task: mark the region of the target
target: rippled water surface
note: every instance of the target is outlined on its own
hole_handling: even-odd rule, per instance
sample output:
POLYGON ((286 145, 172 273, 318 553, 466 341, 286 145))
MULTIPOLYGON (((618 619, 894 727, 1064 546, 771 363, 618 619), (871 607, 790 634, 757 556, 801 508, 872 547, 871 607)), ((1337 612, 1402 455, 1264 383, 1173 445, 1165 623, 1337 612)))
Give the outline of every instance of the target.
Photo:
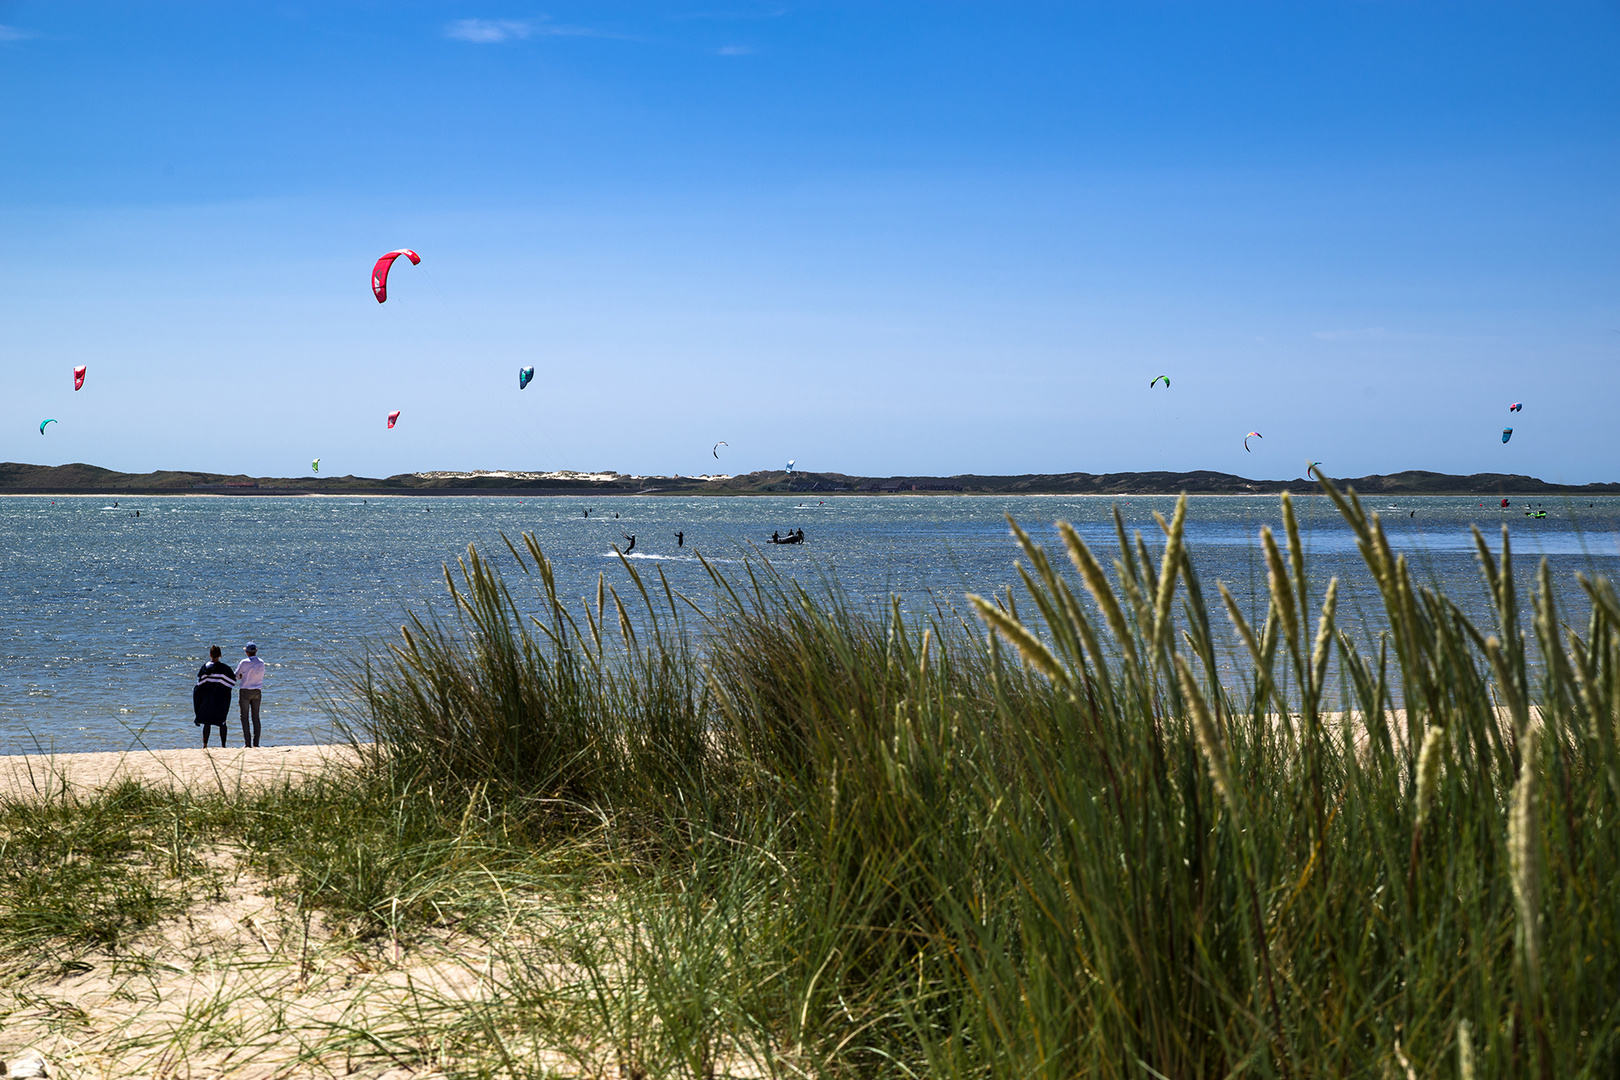
MULTIPOLYGON (((210 643, 221 645, 233 665, 252 639, 269 665, 264 697, 266 745, 333 738, 322 699, 329 669, 396 633, 405 610, 443 604, 443 565, 474 543, 506 555, 499 535, 533 531, 554 561, 565 596, 593 595, 597 573, 623 579, 610 547, 633 534, 638 569, 662 569, 672 585, 703 603, 712 588, 692 552, 701 551, 727 568, 766 552, 778 567, 807 581, 832 581, 855 603, 877 603, 896 591, 912 609, 1016 585, 1015 552, 1003 515, 1011 513, 1043 540, 1055 540, 1052 522, 1069 520, 1095 545, 1113 551, 1112 500, 1106 498, 905 496, 844 497, 806 503, 796 498, 280 498, 179 496, 134 499, 0 497, 0 753, 194 745, 189 687, 210 643), (751 547, 790 527, 805 529, 804 547, 751 547)), ((1560 581, 1571 583, 1575 571, 1620 573, 1620 500, 1542 500, 1547 519, 1526 519, 1521 498, 1507 512, 1472 497, 1370 501, 1419 571, 1480 612, 1480 585, 1468 525, 1482 524, 1495 548, 1502 521, 1510 526, 1521 582, 1528 586, 1536 555, 1548 556, 1560 581)), ((1264 574, 1253 541, 1261 524, 1279 524, 1276 498, 1201 497, 1190 501, 1188 539, 1205 583, 1223 579, 1241 602, 1263 608, 1264 574)), ((1323 497, 1298 500, 1317 591, 1335 574, 1344 577, 1346 619, 1372 608, 1352 536, 1323 497)), ((1160 534, 1151 511, 1170 512, 1174 499, 1118 499, 1127 524, 1155 545, 1160 534)))

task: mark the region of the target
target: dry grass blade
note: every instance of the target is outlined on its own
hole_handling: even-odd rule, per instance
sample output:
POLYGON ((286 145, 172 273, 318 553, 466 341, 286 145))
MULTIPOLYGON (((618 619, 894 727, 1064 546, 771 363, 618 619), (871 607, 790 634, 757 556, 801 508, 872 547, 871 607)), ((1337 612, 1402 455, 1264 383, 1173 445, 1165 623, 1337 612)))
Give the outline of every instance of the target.
POLYGON ((1425 736, 1418 758, 1416 793, 1414 799, 1416 825, 1420 830, 1426 820, 1436 792, 1440 771, 1444 760, 1446 733, 1442 727, 1431 726, 1425 736))
POLYGON ((1531 727, 1526 732, 1522 743, 1520 777, 1513 790, 1508 832, 1508 851, 1510 859, 1512 888, 1517 912, 1519 950, 1533 1015, 1538 1015, 1541 995, 1541 865, 1539 829, 1536 812, 1535 753, 1538 727, 1531 727))
POLYGON ((981 618, 1018 650, 1025 660, 1055 682, 1067 685, 1070 681, 1069 673, 1060 665, 1043 643, 1021 624, 995 605, 978 596, 969 594, 968 599, 981 618))
POLYGON ((1104 613, 1104 617, 1113 635, 1114 643, 1121 649, 1129 666, 1134 670, 1140 670, 1134 635, 1105 572, 1075 530, 1066 524, 1060 524, 1060 532, 1071 560, 1087 589, 1104 613))
POLYGON ((1206 761, 1209 773, 1220 795, 1234 813, 1239 812, 1238 791, 1232 772, 1225 743, 1218 731, 1192 671, 1184 658, 1177 656, 1174 660, 1182 691, 1191 712, 1192 727, 1206 761))
MULTIPOLYGON (((1172 520, 1166 530, 1166 544, 1157 583, 1157 595, 1155 600, 1152 632, 1155 645, 1162 650, 1171 651, 1171 617, 1177 579, 1181 569, 1183 535, 1187 509, 1187 498, 1184 492, 1177 501, 1172 520)), ((1161 515, 1159 522, 1164 525, 1161 515)))
POLYGON ((1268 569, 1268 584, 1273 603, 1273 608, 1281 623, 1284 636, 1297 663, 1301 661, 1301 647, 1299 623, 1299 611, 1290 579, 1274 537, 1269 527, 1261 527, 1262 548, 1268 569))

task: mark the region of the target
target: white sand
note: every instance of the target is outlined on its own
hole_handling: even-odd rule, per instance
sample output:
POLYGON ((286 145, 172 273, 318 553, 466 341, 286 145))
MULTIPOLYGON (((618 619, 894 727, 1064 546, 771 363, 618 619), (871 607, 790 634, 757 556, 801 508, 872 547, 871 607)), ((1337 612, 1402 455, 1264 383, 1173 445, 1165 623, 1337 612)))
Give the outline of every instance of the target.
POLYGON ((84 795, 127 778, 178 787, 229 791, 269 786, 295 776, 314 774, 326 768, 348 766, 358 763, 357 751, 350 745, 312 745, 247 749, 239 745, 228 748, 198 748, 118 752, 0 756, 0 797, 25 797, 71 790, 84 795))

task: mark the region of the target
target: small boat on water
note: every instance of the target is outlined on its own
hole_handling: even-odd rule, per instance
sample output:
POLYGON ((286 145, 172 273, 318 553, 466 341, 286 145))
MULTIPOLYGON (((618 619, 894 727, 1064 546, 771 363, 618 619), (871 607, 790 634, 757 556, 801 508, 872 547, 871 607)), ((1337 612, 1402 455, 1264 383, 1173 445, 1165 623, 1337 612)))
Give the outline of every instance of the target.
POLYGON ((770 543, 775 545, 794 544, 800 544, 804 543, 804 534, 802 529, 795 531, 789 531, 784 535, 780 533, 774 533, 770 539, 770 543))

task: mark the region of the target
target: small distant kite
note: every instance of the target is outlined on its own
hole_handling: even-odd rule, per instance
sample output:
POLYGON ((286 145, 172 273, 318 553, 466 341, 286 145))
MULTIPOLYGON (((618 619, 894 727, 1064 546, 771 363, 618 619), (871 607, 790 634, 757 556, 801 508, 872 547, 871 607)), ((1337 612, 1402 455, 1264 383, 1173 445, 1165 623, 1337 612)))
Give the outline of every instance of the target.
POLYGON ((730 446, 727 442, 723 441, 715 443, 712 450, 713 456, 718 460, 718 447, 724 445, 730 446))
POLYGON ((520 390, 524 389, 534 377, 534 368, 532 367, 524 367, 519 369, 519 384, 520 390))
POLYGON ((1509 407, 1509 412, 1518 412, 1522 410, 1523 404, 1522 402, 1514 402, 1509 407))
POLYGON ((1511 427, 1503 428, 1501 439, 1502 443, 1508 443, 1512 436, 1513 430, 1511 427))
POLYGON ((53 423, 58 423, 57 419, 51 418, 42 421, 39 426, 39 430, 42 436, 45 434, 46 425, 53 423))
POLYGON ((1307 477, 1309 477, 1314 470, 1319 480, 1322 476, 1320 469, 1322 463, 1313 461, 1307 461, 1307 477))
POLYGON ((1244 437, 1244 447, 1247 452, 1252 452, 1248 442, 1249 438, 1263 438, 1259 432, 1255 431, 1251 431, 1244 437))
POLYGON ((421 260, 417 253, 408 249, 400 249, 386 253, 380 257, 374 266, 371 280, 373 292, 379 304, 387 300, 387 281, 390 270, 396 259, 401 256, 406 256, 413 265, 419 264, 421 260))
POLYGON ((394 428, 401 414, 399 409, 388 414, 387 419, 387 428, 391 430, 394 428))
POLYGON ((75 391, 81 390, 85 381, 87 370, 87 365, 85 366, 77 366, 73 369, 74 377, 74 387, 75 391))
POLYGON ((312 472, 318 473, 319 471, 320 459, 317 457, 312 460, 312 472))
POLYGON ((1150 389, 1154 387, 1161 379, 1168 389, 1170 386, 1170 381, 1167 375, 1159 375, 1150 381, 1150 389))
POLYGON ((794 472, 795 460, 789 460, 787 463, 786 470, 789 473, 794 472))

